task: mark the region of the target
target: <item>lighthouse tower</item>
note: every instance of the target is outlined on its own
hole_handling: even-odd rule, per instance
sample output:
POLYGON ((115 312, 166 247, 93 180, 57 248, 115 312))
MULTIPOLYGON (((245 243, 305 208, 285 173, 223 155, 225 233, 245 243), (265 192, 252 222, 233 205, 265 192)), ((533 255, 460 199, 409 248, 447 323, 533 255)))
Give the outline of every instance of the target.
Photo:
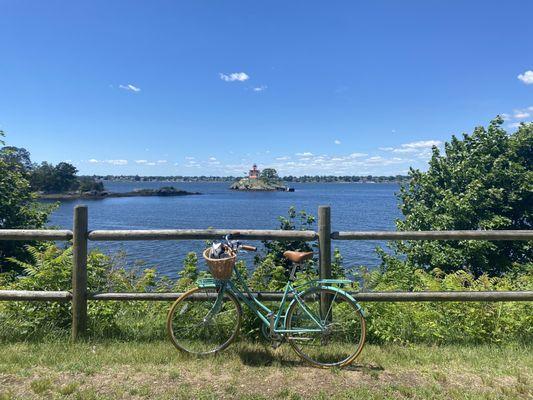
POLYGON ((249 170, 249 179, 255 179, 259 178, 260 172, 257 168, 257 165, 255 164, 253 164, 253 166, 251 170, 249 170))

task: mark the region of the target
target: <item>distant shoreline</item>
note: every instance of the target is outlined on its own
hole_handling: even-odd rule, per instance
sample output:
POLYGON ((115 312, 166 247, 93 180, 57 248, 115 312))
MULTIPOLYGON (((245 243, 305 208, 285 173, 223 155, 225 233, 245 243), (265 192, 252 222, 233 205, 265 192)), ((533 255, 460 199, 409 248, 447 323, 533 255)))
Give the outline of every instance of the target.
POLYGON ((142 190, 137 190, 129 192, 109 192, 105 191, 101 192, 79 193, 47 193, 37 194, 38 199, 49 200, 65 200, 88 199, 92 199, 96 200, 110 198, 139 197, 169 197, 195 195, 202 195, 198 192, 190 192, 183 190, 177 190, 144 189, 142 190))
MULTIPOLYGON (((99 180, 111 182, 129 182, 133 183, 154 182, 194 183, 233 183, 242 178, 238 177, 183 177, 179 176, 175 177, 161 176, 144 176, 140 177, 130 176, 99 176, 95 175, 90 177, 99 180)), ((281 181, 288 185, 296 183, 307 184, 325 183, 362 184, 368 183, 373 184, 381 184, 385 183, 396 184, 406 183, 410 181, 409 177, 405 176, 397 177, 388 177, 382 176, 369 179, 366 177, 351 177, 351 179, 343 179, 340 177, 326 177, 317 180, 313 177, 303 177, 294 179, 281 178, 281 181)))

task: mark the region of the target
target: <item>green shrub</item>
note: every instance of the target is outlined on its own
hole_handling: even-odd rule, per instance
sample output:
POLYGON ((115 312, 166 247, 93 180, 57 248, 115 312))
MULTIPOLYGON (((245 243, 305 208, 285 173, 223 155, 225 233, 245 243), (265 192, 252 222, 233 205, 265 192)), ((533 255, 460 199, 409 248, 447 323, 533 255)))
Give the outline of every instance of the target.
MULTIPOLYGON (((528 341, 533 340, 533 316, 530 303, 510 302, 491 303, 475 302, 419 302, 415 303, 366 303, 362 305, 368 312, 368 341, 376 343, 394 342, 457 343, 528 341)), ((374 271, 360 270, 358 284, 361 289, 377 291, 444 291, 533 290, 533 268, 530 264, 500 277, 481 276, 477 278, 464 270, 447 274, 437 269, 428 272, 396 259, 387 261, 387 267, 374 271)), ((193 252, 188 255, 176 282, 158 277, 154 269, 128 270, 123 263, 123 257, 109 257, 93 250, 88 256, 88 286, 90 292, 131 292, 184 291, 194 286, 196 278, 207 274, 198 270, 198 259, 193 252)), ((89 334, 95 337, 112 337, 135 340, 148 340, 164 338, 166 314, 170 303, 141 301, 122 302, 112 301, 89 301, 89 334)), ((42 337, 46 335, 68 335, 71 321, 70 302, 0 302, 0 340, 42 337)), ((31 247, 27 248, 33 259, 31 263, 19 263, 25 274, 18 277, 4 275, 0 282, 0 288, 23 290, 65 290, 71 287, 72 252, 70 248, 62 249, 50 245, 41 250, 31 247)), ((255 290, 277 290, 285 279, 283 267, 277 266, 268 255, 249 278, 245 262, 239 261, 237 268, 255 290)), ((244 306, 244 317, 241 334, 255 340, 260 338, 260 321, 244 306)), ((312 265, 297 275, 297 283, 317 277, 312 265)), ((342 264, 340 254, 336 252, 336 263, 342 264)))
MULTIPOLYGON (((533 316, 530 302, 433 302, 381 303, 377 302, 362 305, 368 312, 368 337, 371 342, 400 342, 453 343, 500 342, 512 340, 529 341, 533 340, 533 316)), ((506 291, 533 290, 533 267, 529 265, 518 270, 499 277, 481 276, 477 278, 470 272, 458 271, 447 274, 438 269, 428 271, 411 267, 408 263, 389 260, 387 269, 362 273, 363 286, 374 291, 506 291)))
MULTIPOLYGON (((166 304, 146 302, 88 301, 88 330, 91 335, 130 337, 145 336, 147 331, 154 336, 153 326, 154 318, 163 321, 161 314, 166 308, 166 304)), ((7 302, 0 305, 0 339, 19 335, 28 338, 69 333, 71 320, 71 302, 7 302)), ((4 275, 0 282, 0 289, 61 291, 68 290, 71 286, 72 248, 61 249, 54 245, 47 245, 41 250, 35 247, 27 246, 32 259, 31 263, 12 260, 25 273, 17 277, 4 275)), ((141 272, 120 267, 120 257, 112 258, 97 251, 91 251, 87 257, 88 292, 145 292, 168 289, 168 280, 158 280, 154 269, 146 269, 141 272)), ((164 326, 162 321, 159 325, 164 326)))

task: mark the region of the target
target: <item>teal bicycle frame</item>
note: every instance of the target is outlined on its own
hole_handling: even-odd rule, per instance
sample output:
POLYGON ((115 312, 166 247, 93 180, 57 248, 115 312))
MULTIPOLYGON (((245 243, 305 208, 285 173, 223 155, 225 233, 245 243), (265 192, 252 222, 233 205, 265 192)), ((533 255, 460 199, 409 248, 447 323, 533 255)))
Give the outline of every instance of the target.
POLYGON ((267 327, 271 327, 272 332, 281 334, 294 333, 323 332, 326 328, 325 324, 328 318, 322 319, 310 310, 301 298, 301 294, 305 292, 297 290, 303 287, 310 288, 314 286, 331 290, 336 293, 342 294, 355 304, 359 311, 363 312, 362 308, 349 293, 339 288, 331 285, 344 285, 353 283, 349 280, 341 279, 331 279, 315 280, 309 281, 297 286, 293 286, 291 279, 287 281, 282 298, 279 304, 279 308, 276 314, 252 294, 238 270, 234 267, 235 274, 237 279, 244 289, 245 294, 230 280, 202 279, 198 281, 198 287, 215 287, 220 288, 216 301, 206 317, 208 319, 217 314, 220 309, 225 292, 228 291, 235 295, 237 299, 246 305, 262 322, 267 327), (310 318, 316 325, 316 328, 295 329, 287 329, 286 324, 286 318, 288 310, 293 302, 298 302, 302 308, 310 318), (292 295, 292 299, 288 307, 284 307, 289 299, 292 295))

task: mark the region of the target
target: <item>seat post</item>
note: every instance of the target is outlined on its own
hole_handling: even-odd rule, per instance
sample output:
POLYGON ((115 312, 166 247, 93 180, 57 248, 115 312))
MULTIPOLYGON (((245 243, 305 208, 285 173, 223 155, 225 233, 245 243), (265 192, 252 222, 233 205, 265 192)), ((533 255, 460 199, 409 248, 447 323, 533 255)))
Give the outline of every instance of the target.
POLYGON ((300 265, 300 263, 298 263, 292 262, 292 266, 290 275, 289 279, 292 283, 295 279, 295 274, 297 269, 300 265))

